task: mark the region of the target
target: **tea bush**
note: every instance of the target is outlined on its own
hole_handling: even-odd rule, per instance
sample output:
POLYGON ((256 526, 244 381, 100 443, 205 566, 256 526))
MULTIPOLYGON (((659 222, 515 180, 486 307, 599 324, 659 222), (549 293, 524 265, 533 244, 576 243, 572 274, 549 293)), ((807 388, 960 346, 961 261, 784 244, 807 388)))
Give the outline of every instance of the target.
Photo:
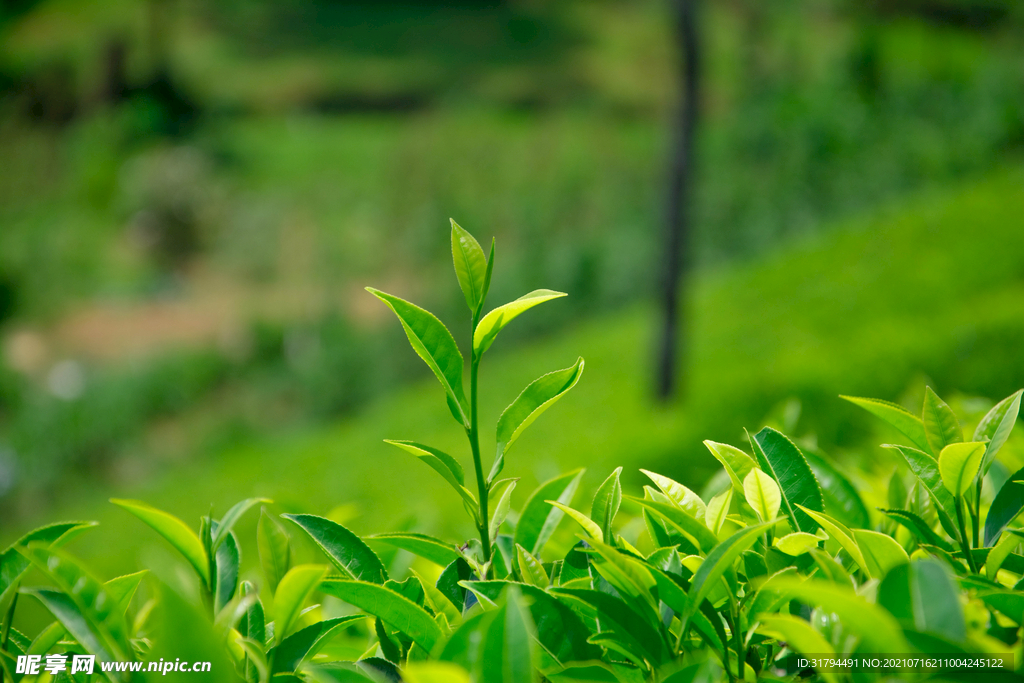
POLYGON ((723 468, 704 498, 671 478, 643 470, 651 482, 639 496, 623 493, 619 467, 597 489, 587 510, 572 507, 584 470, 571 471, 542 484, 513 512, 515 478, 503 477, 511 448, 528 426, 579 382, 585 362, 544 375, 528 385, 498 418, 492 459, 481 443, 477 400, 482 359, 499 333, 521 313, 565 294, 541 289, 484 313, 495 257, 453 221, 452 246, 456 273, 470 313, 469 395, 464 387, 465 358, 444 323, 422 308, 376 289, 368 290, 395 313, 413 348, 440 381, 449 412, 468 438, 472 472, 450 454, 411 440, 388 441, 436 471, 462 502, 476 534, 461 544, 409 530, 360 537, 334 520, 310 514, 273 514, 270 500, 245 499, 218 518, 203 516, 198 529, 140 501, 112 500, 165 539, 186 560, 191 578, 180 577, 170 561, 103 582, 61 547, 95 524, 70 521, 33 530, 0 556, 0 664, 6 681, 149 680, 152 671, 102 670, 105 662, 157 662, 176 676, 197 677, 175 669, 180 658, 209 660, 211 681, 367 681, 518 683, 589 681, 681 683, 687 681, 953 679, 1019 680, 1024 619, 1024 530, 1013 525, 1024 506, 1024 468, 1011 474, 1000 453, 1017 421, 1023 389, 994 405, 967 438, 954 410, 928 388, 920 416, 887 401, 844 396, 902 434, 904 443, 885 445, 900 468, 886 481, 871 473, 848 474, 813 448, 802 448, 772 426, 748 436, 748 450, 710 441, 704 443, 723 468), (256 539, 260 571, 244 571, 235 525, 244 515, 262 505, 256 539), (31 637, 13 625, 20 603, 34 598, 52 615, 53 622, 31 637), (61 672, 57 655, 93 654, 100 664, 92 674, 61 672), (328 562, 297 562, 299 536, 310 538, 328 562), (27 655, 55 662, 52 673, 25 673, 27 655), (575 524, 575 541, 565 543, 555 531, 565 516, 575 524), (418 558, 411 568, 394 554, 396 549, 418 558), (889 503, 872 511, 866 503, 877 498, 889 503))

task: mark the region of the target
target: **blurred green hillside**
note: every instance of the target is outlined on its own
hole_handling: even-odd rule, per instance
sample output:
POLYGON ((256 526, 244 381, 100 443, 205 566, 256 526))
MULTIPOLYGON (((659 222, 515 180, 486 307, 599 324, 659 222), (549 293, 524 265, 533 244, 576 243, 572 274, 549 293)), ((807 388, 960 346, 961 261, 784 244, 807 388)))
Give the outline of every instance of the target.
MULTIPOLYGON (((626 464, 626 483, 639 484, 638 466, 662 472, 699 489, 715 462, 700 443, 706 438, 743 445, 743 428, 759 428, 766 419, 780 425, 794 422, 793 398, 804 408, 797 422, 786 426, 812 443, 829 444, 839 459, 854 457, 870 471, 889 474, 893 463, 861 445, 902 439, 896 432, 873 432, 877 425, 837 397, 837 393, 899 395, 911 409, 919 406, 925 382, 943 391, 963 390, 957 409, 979 417, 991 404, 971 396, 1000 397, 1024 385, 1024 366, 1018 348, 1024 333, 1024 236, 1020 224, 1024 203, 1024 169, 1011 168, 959 190, 927 192, 904 207, 880 211, 751 264, 702 273, 694 296, 695 344, 690 362, 691 386, 686 400, 671 409, 652 405, 644 384, 652 326, 650 310, 643 306, 585 321, 546 339, 518 347, 500 341, 482 369, 482 407, 492 435, 497 413, 535 376, 584 355, 588 367, 578 388, 539 420, 511 451, 505 471, 522 479, 514 501, 520 504, 537 482, 574 467, 588 467, 587 487, 597 484, 615 465, 626 464)), ((218 511, 247 495, 271 496, 282 508, 335 515, 360 532, 407 526, 456 538, 470 534, 449 490, 409 456, 381 442, 385 438, 414 439, 445 449, 468 462, 460 430, 447 414, 436 382, 426 380, 366 406, 335 426, 250 441, 207 458, 165 464, 142 480, 114 485, 101 492, 83 488, 66 493, 49 515, 103 520, 99 533, 112 544, 94 562, 121 566, 140 550, 116 544, 127 520, 105 500, 107 495, 142 498, 191 520, 213 504, 218 511)), ((396 322, 392 337, 405 342, 396 322)))
POLYGON ((648 402, 655 319, 648 301, 656 285, 669 125, 677 93, 669 4, 607 0, 430 2, 27 0, 3 5, 0 23, 0 541, 39 519, 61 514, 122 522, 101 502, 111 495, 144 498, 189 517, 254 491, 320 513, 352 502, 361 531, 400 521, 406 510, 382 500, 384 480, 414 492, 418 524, 452 533, 450 511, 421 470, 381 444, 389 436, 460 448, 423 368, 382 306, 361 290, 369 283, 438 311, 460 339, 468 328, 450 270, 449 216, 482 238, 496 236, 500 269, 490 299, 496 304, 539 286, 568 291, 571 297, 517 320, 483 370, 495 391, 483 398, 493 416, 535 375, 586 356, 583 383, 511 455, 524 492, 533 480, 586 463, 595 479, 616 464, 652 466, 697 487, 708 472, 701 438, 740 442, 743 428, 794 413, 783 403, 796 396, 803 407, 799 430, 842 452, 862 444, 869 428, 834 396, 841 391, 912 400, 927 378, 941 390, 998 398, 1021 386, 1021 152, 1024 145, 1024 35, 1018 5, 1000 0, 903 0, 891 3, 733 1, 704 4, 705 79, 694 198, 692 337, 686 397, 668 409, 648 402))

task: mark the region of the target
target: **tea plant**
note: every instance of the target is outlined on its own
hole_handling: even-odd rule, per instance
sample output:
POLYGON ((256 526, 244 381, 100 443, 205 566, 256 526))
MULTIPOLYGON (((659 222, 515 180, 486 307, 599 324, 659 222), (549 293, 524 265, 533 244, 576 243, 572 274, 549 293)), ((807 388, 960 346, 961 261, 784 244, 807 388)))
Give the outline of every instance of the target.
MULTIPOLYGON (((311 514, 271 514, 270 500, 245 499, 218 519, 205 515, 196 531, 178 518, 137 501, 112 501, 160 534, 192 567, 192 608, 180 608, 179 590, 141 572, 102 582, 60 547, 92 523, 62 523, 33 531, 0 555, 0 668, 11 682, 52 680, 17 669, 18 656, 89 653, 101 662, 150 661, 182 629, 205 633, 226 664, 210 680, 447 683, 683 682, 781 680, 859 681, 978 676, 1020 681, 1024 624, 1024 530, 1015 525, 1024 505, 1024 468, 1009 472, 1017 457, 1005 451, 1020 410, 1021 390, 993 406, 966 440, 960 418, 929 388, 919 417, 899 405, 875 399, 844 397, 898 430, 907 443, 885 446, 898 468, 890 477, 867 470, 850 476, 810 444, 802 446, 771 426, 747 437, 748 450, 722 443, 704 442, 723 470, 705 497, 670 478, 647 470, 642 495, 624 494, 619 467, 595 490, 588 512, 571 506, 584 471, 569 472, 539 486, 513 515, 514 479, 500 478, 510 447, 532 422, 579 381, 584 361, 534 380, 498 418, 492 464, 485 469, 477 401, 481 360, 500 331, 520 313, 563 294, 542 289, 483 314, 494 263, 471 235, 452 222, 454 266, 470 312, 469 395, 464 392, 464 358, 448 329, 432 314, 391 294, 369 290, 396 314, 415 352, 427 363, 443 387, 448 410, 467 436, 475 492, 458 458, 416 441, 389 441, 436 471, 456 492, 473 522, 476 538, 456 543, 409 530, 361 537, 333 520, 311 514), (263 504, 256 532, 260 571, 244 572, 235 527, 240 517, 263 504), (54 622, 32 638, 12 627, 22 597, 33 596, 53 615, 54 622), (300 530, 322 551, 326 564, 294 564, 293 535, 300 530), (412 570, 386 560, 372 548, 405 550, 419 559, 412 570), (574 541, 554 532, 565 516, 573 520, 574 541), (155 596, 135 607, 141 584, 155 596), (853 667, 856 656, 888 663, 853 667), (45 578, 47 586, 24 585, 32 576, 45 578), (865 501, 889 501, 872 512, 865 501)), ((143 680, 145 674, 109 670, 92 675, 112 681, 143 680)), ((54 680, 91 680, 62 673, 54 680)))

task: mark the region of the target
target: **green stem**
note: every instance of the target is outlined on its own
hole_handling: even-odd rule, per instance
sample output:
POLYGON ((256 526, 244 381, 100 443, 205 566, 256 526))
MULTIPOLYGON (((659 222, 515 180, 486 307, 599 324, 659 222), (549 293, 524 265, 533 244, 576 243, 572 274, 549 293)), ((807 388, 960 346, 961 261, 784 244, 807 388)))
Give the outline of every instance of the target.
MULTIPOLYGON (((477 481, 479 500, 479 509, 480 515, 478 528, 483 549, 484 563, 489 563, 491 556, 491 546, 489 534, 488 495, 488 490, 482 466, 479 442, 478 423, 478 374, 480 359, 474 348, 471 352, 471 386, 470 427, 467 433, 471 448, 477 481)), ((473 317, 470 341, 472 346, 472 339, 479 321, 479 311, 473 317)))
POLYGON ((741 621, 738 607, 734 596, 730 592, 730 597, 732 616, 732 627, 737 659, 737 674, 738 680, 743 681, 745 678, 745 656, 743 644, 743 635, 741 631, 741 621))
POLYGON ((972 512, 972 523, 973 545, 976 548, 980 547, 980 507, 983 481, 983 477, 979 475, 976 485, 974 504, 972 512))
POLYGON ((969 543, 962 509, 964 501, 962 496, 958 495, 955 499, 955 503, 956 513, 959 530, 959 540, 961 549, 964 554, 971 572, 977 574, 978 570, 975 564, 969 543))
MULTIPOLYGON (((18 600, 18 586, 15 584, 11 604, 7 612, 6 618, 3 624, 3 631, 0 635, 0 650, 7 651, 8 647, 10 632, 18 600)), ((0 670, 0 682, 3 682, 3 672, 0 670)))

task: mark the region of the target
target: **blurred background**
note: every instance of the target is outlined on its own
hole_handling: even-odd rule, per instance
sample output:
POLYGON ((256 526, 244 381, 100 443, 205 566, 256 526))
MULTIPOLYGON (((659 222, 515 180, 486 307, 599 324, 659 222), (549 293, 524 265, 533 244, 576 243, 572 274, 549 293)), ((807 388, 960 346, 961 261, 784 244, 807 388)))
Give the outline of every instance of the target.
POLYGON ((449 216, 498 250, 491 305, 544 286, 571 294, 518 319, 495 345, 482 370, 486 440, 500 411, 537 375, 587 358, 581 385, 533 426, 508 457, 507 472, 524 478, 514 503, 521 505, 535 481, 584 465, 591 485, 622 463, 628 485, 639 483, 638 467, 661 471, 699 490, 713 468, 703 438, 743 445, 743 429, 774 423, 837 457, 873 461, 876 443, 896 439, 836 397, 840 393, 885 397, 917 410, 928 383, 970 417, 1024 384, 1024 13, 1016 0, 722 0, 696 3, 701 85, 687 216, 690 220, 679 392, 668 403, 654 400, 659 285, 673 127, 682 89, 673 0, 3 0, 0 26, 0 547, 44 519, 83 517, 104 521, 101 567, 120 565, 137 551, 124 535, 141 529, 105 501, 110 497, 142 498, 191 520, 249 495, 270 495, 280 507, 329 515, 363 533, 405 527, 461 538, 472 533, 459 506, 432 472, 381 441, 413 438, 470 459, 438 388, 385 307, 362 290, 370 284, 436 311, 463 343, 470 325, 451 266, 449 216))

